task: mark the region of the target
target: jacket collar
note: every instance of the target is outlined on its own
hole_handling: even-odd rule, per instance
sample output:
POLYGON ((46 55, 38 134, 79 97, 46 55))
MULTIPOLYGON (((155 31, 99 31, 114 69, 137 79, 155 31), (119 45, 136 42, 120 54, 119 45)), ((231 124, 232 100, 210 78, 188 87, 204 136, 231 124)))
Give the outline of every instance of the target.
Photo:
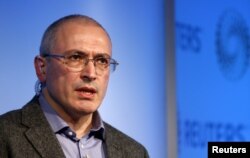
POLYGON ((118 143, 121 141, 117 140, 117 137, 115 133, 116 133, 113 128, 114 127, 111 127, 108 123, 104 122, 105 134, 105 151, 108 158, 121 158, 126 157, 125 153, 123 153, 123 151, 121 147, 121 144, 118 143))
MULTIPOLYGON (((38 100, 38 96, 35 96, 32 100, 23 107, 22 112, 22 124, 26 126, 28 129, 25 133, 26 138, 29 140, 32 145, 38 152, 43 158, 51 157, 53 155, 54 158, 61 158, 65 157, 62 149, 53 131, 50 127, 50 126, 43 113, 38 100)), ((126 157, 122 151, 121 145, 119 144, 119 140, 115 139, 117 138, 114 134, 113 128, 108 124, 104 122, 105 133, 104 142, 105 150, 107 158, 118 158, 126 157)))
POLYGON ((45 157, 50 157, 53 155, 54 158, 60 158, 65 157, 63 152, 57 139, 50 127, 49 123, 47 121, 41 109, 39 103, 38 98, 36 95, 32 100, 23 107, 22 112, 22 124, 29 128, 28 129, 25 133, 26 138, 29 140, 32 145, 38 152, 41 156, 42 157, 47 158, 45 157))

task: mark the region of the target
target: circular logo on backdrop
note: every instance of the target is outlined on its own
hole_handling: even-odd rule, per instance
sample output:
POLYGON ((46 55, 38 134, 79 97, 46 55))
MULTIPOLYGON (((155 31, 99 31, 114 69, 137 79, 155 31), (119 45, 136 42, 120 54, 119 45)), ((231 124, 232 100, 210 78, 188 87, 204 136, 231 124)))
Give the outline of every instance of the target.
POLYGON ((221 16, 219 19, 216 34, 216 51, 219 65, 222 72, 225 77, 230 80, 236 80, 240 79, 244 75, 246 71, 248 66, 249 56, 249 38, 247 25, 245 21, 241 15, 238 12, 230 10, 232 11, 225 11, 221 16))

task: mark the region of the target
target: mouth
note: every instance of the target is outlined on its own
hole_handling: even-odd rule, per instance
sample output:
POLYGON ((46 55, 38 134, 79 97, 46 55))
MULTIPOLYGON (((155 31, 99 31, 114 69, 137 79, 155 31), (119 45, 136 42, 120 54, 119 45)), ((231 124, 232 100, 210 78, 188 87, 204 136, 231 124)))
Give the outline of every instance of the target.
POLYGON ((85 99, 92 100, 97 92, 98 91, 94 88, 90 87, 81 87, 76 89, 77 93, 80 98, 85 99))

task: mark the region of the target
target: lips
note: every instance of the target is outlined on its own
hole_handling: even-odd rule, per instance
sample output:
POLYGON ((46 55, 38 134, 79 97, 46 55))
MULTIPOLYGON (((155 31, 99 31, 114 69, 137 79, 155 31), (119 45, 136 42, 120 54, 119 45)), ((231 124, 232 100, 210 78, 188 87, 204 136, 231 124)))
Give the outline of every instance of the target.
POLYGON ((91 87, 81 87, 76 89, 77 93, 80 98, 85 99, 92 100, 97 92, 97 90, 95 88, 91 87))

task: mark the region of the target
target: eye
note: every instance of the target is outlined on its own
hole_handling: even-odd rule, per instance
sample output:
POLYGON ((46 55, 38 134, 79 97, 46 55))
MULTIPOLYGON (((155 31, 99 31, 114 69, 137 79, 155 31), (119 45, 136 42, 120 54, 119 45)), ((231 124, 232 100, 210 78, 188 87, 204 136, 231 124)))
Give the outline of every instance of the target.
POLYGON ((84 57, 80 54, 75 53, 75 54, 68 55, 67 58, 69 61, 81 61, 84 57))
POLYGON ((95 59, 96 64, 107 65, 109 65, 109 58, 101 57, 99 57, 95 59))

